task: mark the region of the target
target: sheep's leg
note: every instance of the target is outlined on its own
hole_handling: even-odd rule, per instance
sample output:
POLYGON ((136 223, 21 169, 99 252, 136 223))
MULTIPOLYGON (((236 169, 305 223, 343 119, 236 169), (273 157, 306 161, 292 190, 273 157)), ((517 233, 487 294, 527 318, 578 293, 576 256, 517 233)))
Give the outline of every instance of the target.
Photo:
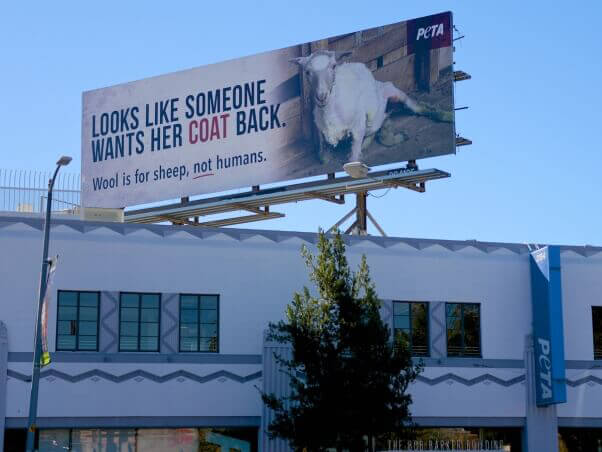
POLYGON ((362 144, 362 151, 368 149, 373 142, 375 135, 376 134, 372 134, 364 137, 362 144))
POLYGON ((424 107, 420 105, 412 99, 405 93, 401 90, 396 87, 390 82, 385 82, 383 88, 385 98, 385 102, 390 101, 402 103, 409 109, 416 114, 420 114, 424 112, 424 107))
POLYGON ((350 156, 350 161, 361 161, 362 146, 365 135, 365 128, 359 128, 359 127, 351 131, 352 139, 351 153, 350 156))
POLYGON ((398 102, 402 103, 411 111, 418 115, 425 116, 433 120, 443 122, 453 122, 453 112, 447 111, 443 111, 419 103, 410 98, 406 93, 396 87, 390 82, 384 82, 384 93, 386 101, 398 102))
POLYGON ((318 147, 318 155, 320 162, 321 163, 325 163, 327 154, 326 151, 326 142, 324 136, 321 131, 318 131, 319 138, 318 147))

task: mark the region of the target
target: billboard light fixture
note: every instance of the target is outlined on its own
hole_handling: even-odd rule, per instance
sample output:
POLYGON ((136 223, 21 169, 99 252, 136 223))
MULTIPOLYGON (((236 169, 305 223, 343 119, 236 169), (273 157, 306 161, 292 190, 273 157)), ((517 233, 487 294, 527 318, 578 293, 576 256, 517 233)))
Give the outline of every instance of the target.
POLYGON ((370 169, 367 165, 363 163, 358 161, 350 162, 343 165, 344 171, 351 177, 355 179, 361 179, 366 178, 368 173, 370 169))

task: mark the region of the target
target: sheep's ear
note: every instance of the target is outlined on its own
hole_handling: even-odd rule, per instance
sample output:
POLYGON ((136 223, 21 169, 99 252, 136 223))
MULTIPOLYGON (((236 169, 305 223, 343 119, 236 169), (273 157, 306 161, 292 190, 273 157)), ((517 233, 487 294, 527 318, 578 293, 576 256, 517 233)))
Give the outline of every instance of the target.
POLYGON ((351 51, 346 51, 344 52, 336 52, 335 57, 336 62, 339 63, 340 63, 342 59, 346 58, 352 55, 353 52, 351 51))
POLYGON ((289 62, 298 64, 300 66, 304 66, 306 63, 308 58, 306 57, 297 57, 299 58, 295 58, 289 59, 289 62))

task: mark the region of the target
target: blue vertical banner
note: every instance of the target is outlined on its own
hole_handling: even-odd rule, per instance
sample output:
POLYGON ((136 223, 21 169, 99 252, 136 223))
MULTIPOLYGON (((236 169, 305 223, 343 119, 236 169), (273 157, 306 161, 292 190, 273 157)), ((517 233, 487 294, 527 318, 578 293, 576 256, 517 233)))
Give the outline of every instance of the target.
POLYGON ((547 246, 531 253, 530 264, 533 317, 533 335, 535 355, 535 370, 536 404, 542 406, 566 402, 566 395, 563 324, 560 249, 555 246, 547 246))

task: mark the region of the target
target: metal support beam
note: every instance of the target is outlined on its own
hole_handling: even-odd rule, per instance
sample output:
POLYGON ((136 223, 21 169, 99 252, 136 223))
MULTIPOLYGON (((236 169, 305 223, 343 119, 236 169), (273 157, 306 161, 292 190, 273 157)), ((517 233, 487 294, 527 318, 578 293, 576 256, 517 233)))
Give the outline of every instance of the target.
POLYGON ((358 207, 354 207, 353 209, 344 216, 327 231, 332 232, 334 232, 342 224, 356 212, 357 208, 358 207))
POLYGON ((281 218, 285 216, 285 214, 276 212, 271 212, 266 214, 242 216, 211 221, 203 222, 194 225, 195 226, 218 227, 240 224, 265 220, 270 219, 281 218))
POLYGON ((471 75, 461 70, 456 70, 458 71, 454 71, 454 81, 462 81, 471 79, 471 75))
POLYGON ((367 235, 367 206, 366 208, 367 200, 367 192, 360 192, 356 194, 356 231, 358 235, 367 235))
POLYGON ((457 136, 456 139, 456 145, 457 147, 461 146, 470 145, 472 144, 472 141, 469 139, 459 136, 457 136))
MULTIPOLYGON (((423 193, 426 181, 450 177, 449 173, 434 169, 420 170, 411 164, 409 167, 392 170, 376 171, 362 179, 343 177, 334 178, 331 174, 326 179, 298 184, 265 189, 255 186, 247 192, 194 200, 184 199, 179 203, 129 211, 125 211, 125 221, 131 223, 154 223, 168 221, 183 225, 200 226, 219 226, 231 224, 240 224, 250 221, 258 221, 262 219, 279 218, 282 214, 271 215, 270 206, 287 203, 318 199, 337 204, 345 204, 344 194, 366 193, 372 190, 402 187, 423 193), (255 214, 204 222, 200 221, 201 217, 222 214, 230 214, 245 211, 255 214)), ((357 212, 353 210, 350 216, 357 212)), ((334 227, 340 226, 341 222, 334 227)))
POLYGON ((387 237, 387 235, 381 227, 376 221, 373 217, 369 212, 370 211, 366 211, 366 213, 368 217, 373 224, 383 237, 387 237))
POLYGON ((313 195, 315 198, 331 202, 337 204, 341 204, 339 205, 345 204, 345 202, 344 195, 339 195, 339 197, 329 195, 325 195, 321 193, 317 192, 314 192, 313 195))

